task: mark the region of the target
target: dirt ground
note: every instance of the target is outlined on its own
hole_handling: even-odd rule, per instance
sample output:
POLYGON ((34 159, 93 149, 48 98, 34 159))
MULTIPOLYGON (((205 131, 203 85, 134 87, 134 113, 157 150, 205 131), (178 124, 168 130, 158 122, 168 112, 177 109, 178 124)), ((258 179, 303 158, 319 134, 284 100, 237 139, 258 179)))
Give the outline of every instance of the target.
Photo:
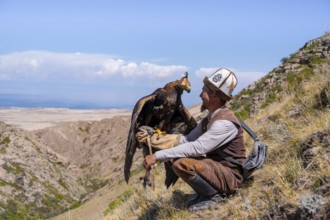
POLYGON ((4 122, 7 124, 20 128, 31 131, 32 130, 37 130, 56 125, 63 122, 74 121, 86 121, 101 120, 103 119, 121 115, 130 115, 132 111, 123 109, 95 110, 79 110, 75 109, 55 108, 0 108, 0 121, 4 122))

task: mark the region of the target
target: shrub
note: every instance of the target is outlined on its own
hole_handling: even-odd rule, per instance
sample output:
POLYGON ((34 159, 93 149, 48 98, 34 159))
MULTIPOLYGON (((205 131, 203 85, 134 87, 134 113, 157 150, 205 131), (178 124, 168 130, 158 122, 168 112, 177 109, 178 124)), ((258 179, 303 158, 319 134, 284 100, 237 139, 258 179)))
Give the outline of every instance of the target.
POLYGON ((324 62, 322 58, 321 57, 316 55, 311 55, 313 56, 309 57, 309 60, 310 64, 316 65, 317 64, 322 64, 324 62))
POLYGON ((266 100, 260 107, 262 109, 276 101, 276 97, 277 97, 275 92, 272 92, 268 97, 266 100))
POLYGON ((290 58, 286 57, 284 57, 280 60, 282 64, 283 64, 290 58))
POLYGON ((289 72, 286 77, 287 83, 287 90, 291 92, 296 91, 301 88, 301 85, 304 80, 308 80, 311 78, 313 71, 314 70, 310 67, 306 66, 301 71, 297 73, 289 72))
POLYGON ((0 145, 8 145, 11 141, 9 137, 5 137, 0 143, 0 145))
POLYGON ((235 116, 236 115, 239 117, 243 120, 245 120, 249 118, 250 116, 250 110, 251 104, 247 104, 245 105, 244 105, 243 109, 235 112, 235 116))

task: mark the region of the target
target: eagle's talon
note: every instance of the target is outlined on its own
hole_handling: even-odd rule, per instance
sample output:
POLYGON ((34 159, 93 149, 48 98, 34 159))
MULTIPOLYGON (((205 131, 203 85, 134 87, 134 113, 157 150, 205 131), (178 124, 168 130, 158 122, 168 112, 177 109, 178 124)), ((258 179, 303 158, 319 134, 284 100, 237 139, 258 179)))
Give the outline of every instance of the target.
POLYGON ((152 132, 157 134, 157 141, 159 139, 161 135, 166 135, 166 132, 164 131, 159 130, 161 129, 156 129, 152 132))

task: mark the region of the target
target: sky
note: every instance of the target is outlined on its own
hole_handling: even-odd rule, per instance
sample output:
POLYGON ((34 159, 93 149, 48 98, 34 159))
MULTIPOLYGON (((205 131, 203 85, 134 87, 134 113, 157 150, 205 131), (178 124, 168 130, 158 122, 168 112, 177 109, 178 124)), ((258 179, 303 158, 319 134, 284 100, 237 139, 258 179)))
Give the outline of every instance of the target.
POLYGON ((330 0, 248 0, 132 0, 55 0, 51 1, 37 0, 22 1, 18 0, 0 0, 0 107, 54 107, 77 108, 132 108, 140 98, 151 93, 168 82, 181 78, 185 72, 189 73, 192 91, 183 95, 183 102, 188 107, 201 103, 199 95, 201 91, 203 78, 210 75, 220 67, 230 68, 237 75, 238 81, 234 94, 241 90, 268 73, 274 68, 281 64, 281 59, 297 51, 308 41, 318 37, 330 30, 330 0))

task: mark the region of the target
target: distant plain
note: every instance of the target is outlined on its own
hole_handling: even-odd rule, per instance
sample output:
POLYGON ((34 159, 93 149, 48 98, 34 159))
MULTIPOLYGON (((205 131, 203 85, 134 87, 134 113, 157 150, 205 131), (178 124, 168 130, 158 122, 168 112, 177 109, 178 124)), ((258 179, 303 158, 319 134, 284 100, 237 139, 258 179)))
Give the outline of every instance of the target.
POLYGON ((111 118, 115 116, 124 115, 130 115, 131 111, 127 109, 93 109, 87 110, 60 108, 0 108, 0 120, 10 125, 27 130, 36 130, 57 125, 63 122, 74 121, 94 121, 101 120, 107 118, 111 118))

